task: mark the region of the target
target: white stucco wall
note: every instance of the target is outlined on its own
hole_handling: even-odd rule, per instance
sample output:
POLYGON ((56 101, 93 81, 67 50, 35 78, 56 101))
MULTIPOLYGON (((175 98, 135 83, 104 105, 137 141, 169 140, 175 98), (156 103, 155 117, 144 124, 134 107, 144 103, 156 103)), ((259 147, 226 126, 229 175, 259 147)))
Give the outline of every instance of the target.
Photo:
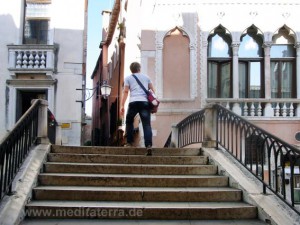
MULTIPOLYGON (((81 129, 81 120, 82 112, 81 103, 75 102, 83 100, 81 91, 75 90, 82 88, 83 80, 82 70, 84 61, 84 36, 85 0, 52 0, 50 14, 51 14, 48 40, 48 44, 57 46, 58 51, 55 57, 57 64, 56 71, 45 79, 57 80, 56 84, 46 85, 39 86, 34 80, 31 84, 21 85, 22 88, 42 88, 48 90, 48 98, 50 107, 59 123, 70 123, 70 128, 62 130, 64 144, 69 145, 80 145, 81 129)), ((18 45, 22 44, 23 10, 23 0, 0 1, 0 97, 0 139, 4 136, 7 130, 11 129, 15 121, 14 117, 16 108, 16 103, 11 101, 16 101, 15 93, 20 85, 10 85, 6 85, 7 80, 17 79, 9 74, 8 67, 8 44, 18 45), (7 101, 8 103, 7 107, 4 107, 7 101)))
POLYGON ((6 94, 6 80, 10 78, 7 68, 8 59, 8 55, 7 44, 13 43, 18 44, 21 39, 19 30, 21 26, 20 25, 20 21, 22 10, 22 0, 14 0, 10 1, 0 1, 0 35, 1 33, 0 40, 0 106, 1 104, 0 111, 0 139, 5 135, 6 131, 6 126, 7 116, 8 112, 6 112, 6 101, 7 103, 6 94))

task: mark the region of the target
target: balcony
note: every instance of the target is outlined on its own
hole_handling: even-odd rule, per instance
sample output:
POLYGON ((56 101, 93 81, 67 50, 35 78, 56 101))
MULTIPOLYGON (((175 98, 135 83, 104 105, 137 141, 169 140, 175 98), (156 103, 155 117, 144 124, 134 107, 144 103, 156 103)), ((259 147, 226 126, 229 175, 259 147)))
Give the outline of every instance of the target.
POLYGON ((56 69, 55 61, 56 53, 56 46, 52 45, 8 45, 8 68, 11 76, 15 76, 18 74, 44 74, 48 76, 52 76, 56 69))
POLYGON ((286 118, 288 119, 295 118, 299 119, 300 115, 300 99, 284 98, 279 99, 277 98, 272 99, 254 98, 246 98, 248 99, 242 98, 238 99, 228 98, 210 98, 205 101, 208 103, 218 103, 238 114, 244 117, 253 118, 267 118, 265 117, 279 118, 281 119, 286 118))

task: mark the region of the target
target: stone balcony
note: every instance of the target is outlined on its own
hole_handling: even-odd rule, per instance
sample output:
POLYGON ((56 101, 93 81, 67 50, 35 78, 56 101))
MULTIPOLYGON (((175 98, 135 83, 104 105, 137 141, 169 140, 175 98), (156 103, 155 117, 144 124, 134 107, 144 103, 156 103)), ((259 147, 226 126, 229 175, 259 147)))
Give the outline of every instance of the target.
POLYGON ((271 99, 257 98, 241 98, 237 99, 233 98, 210 98, 205 101, 208 103, 218 103, 231 110, 237 114, 241 116, 246 117, 249 119, 254 118, 281 118, 279 119, 285 118, 289 119, 294 118, 300 118, 300 99, 284 98, 275 98, 271 99))
POLYGON ((8 68, 11 76, 15 76, 18 74, 44 74, 48 76, 52 76, 56 69, 55 61, 56 53, 56 45, 7 45, 8 49, 8 68))

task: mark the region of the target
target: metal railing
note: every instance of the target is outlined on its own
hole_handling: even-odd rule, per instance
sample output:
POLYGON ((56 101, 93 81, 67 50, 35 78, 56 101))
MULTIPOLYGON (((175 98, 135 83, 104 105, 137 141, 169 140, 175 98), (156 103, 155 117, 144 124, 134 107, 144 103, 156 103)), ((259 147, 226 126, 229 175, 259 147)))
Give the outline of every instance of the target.
POLYGON ((259 180, 263 183, 263 193, 267 193, 267 188, 275 194, 294 210, 300 214, 299 210, 295 209, 295 195, 298 190, 295 181, 296 181, 296 174, 299 174, 300 164, 300 150, 266 131, 256 126, 225 108, 219 105, 214 105, 214 107, 217 112, 217 128, 216 133, 217 147, 221 146, 228 152, 259 180))
POLYGON ((221 105, 216 104, 211 107, 206 108, 187 117, 172 128, 171 137, 171 146, 180 147, 195 143, 203 143, 211 141, 218 150, 221 147, 227 151, 262 183, 263 193, 267 194, 267 189, 275 194, 297 213, 300 214, 299 208, 300 200, 300 150, 266 131, 254 125, 221 105))
POLYGON ((196 143, 202 143, 204 139, 204 133, 205 123, 204 125, 205 119, 205 109, 198 112, 196 112, 192 114, 177 124, 178 132, 178 145, 181 147, 191 144, 196 143))
POLYGON ((1 140, 0 145, 0 199, 1 199, 12 191, 12 184, 15 177, 26 157, 31 149, 36 143, 44 138, 49 141, 49 138, 47 137, 49 128, 49 122, 53 123, 54 119, 49 117, 47 111, 47 107, 48 103, 44 100, 34 100, 31 106, 27 111, 18 121, 15 125, 13 129, 1 140))
POLYGON ((34 144, 37 137, 37 132, 39 101, 36 101, 24 115, 20 119, 14 127, 12 131, 1 141, 0 146, 0 194, 1 200, 4 195, 10 191, 11 185, 13 180, 21 165, 28 153, 31 146, 34 144))

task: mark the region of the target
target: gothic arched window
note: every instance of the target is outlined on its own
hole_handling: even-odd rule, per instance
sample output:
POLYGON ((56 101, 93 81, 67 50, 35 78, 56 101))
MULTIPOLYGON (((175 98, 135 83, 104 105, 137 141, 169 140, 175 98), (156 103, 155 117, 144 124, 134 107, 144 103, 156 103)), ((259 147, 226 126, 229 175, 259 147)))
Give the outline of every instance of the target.
POLYGON ((226 29, 225 30, 222 26, 218 26, 208 38, 208 79, 207 77, 208 85, 208 98, 230 98, 232 95, 232 59, 231 42, 231 38, 226 29))
POLYGON ((264 78, 263 73, 264 75, 263 64, 263 48, 262 50, 263 39, 262 35, 255 26, 250 26, 246 31, 241 37, 241 41, 239 49, 239 98, 259 98, 263 97, 263 85, 264 78))
POLYGON ((283 27, 278 30, 278 33, 273 36, 273 43, 271 49, 270 55, 271 59, 271 98, 296 98, 296 62, 295 64, 296 56, 296 52, 294 46, 294 41, 295 43, 294 37, 290 35, 290 31, 284 27, 283 27))

